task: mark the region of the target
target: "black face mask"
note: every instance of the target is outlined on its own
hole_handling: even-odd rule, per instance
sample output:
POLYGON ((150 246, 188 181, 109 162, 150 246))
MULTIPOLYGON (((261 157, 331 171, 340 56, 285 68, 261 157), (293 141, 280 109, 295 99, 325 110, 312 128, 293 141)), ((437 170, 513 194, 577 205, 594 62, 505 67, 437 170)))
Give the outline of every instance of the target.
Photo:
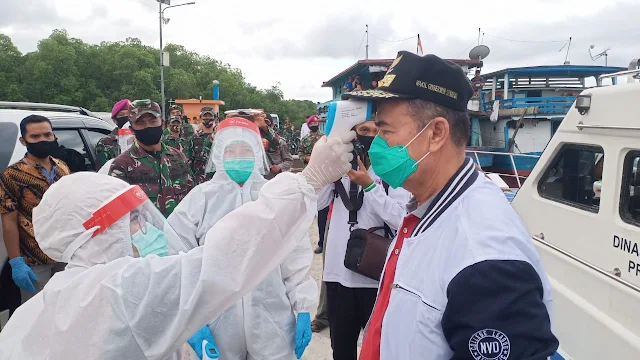
POLYGON ((180 132, 180 130, 182 126, 182 124, 170 124, 169 127, 170 131, 173 132, 180 132))
POLYGON ((203 121, 202 125, 208 128, 212 128, 214 124, 214 121, 212 120, 210 121, 203 121))
POLYGON ((41 141, 33 143, 26 142, 26 147, 28 152, 37 158, 44 159, 50 156, 57 154, 59 150, 59 145, 56 138, 54 141, 41 141))
POLYGON ((138 141, 144 145, 149 146, 155 145, 159 143, 163 132, 162 126, 158 126, 154 127, 149 127, 139 130, 133 129, 135 136, 138 141))
POLYGON ((118 127, 118 128, 122 128, 129 120, 128 116, 122 116, 124 117, 120 117, 116 118, 116 123, 118 127))
POLYGON ((357 139, 363 147, 366 152, 368 152, 371 146, 373 139, 374 141, 375 136, 363 136, 358 134, 357 137, 357 139))
POLYGON ((310 126, 309 128, 311 132, 317 132, 319 130, 319 126, 310 126))

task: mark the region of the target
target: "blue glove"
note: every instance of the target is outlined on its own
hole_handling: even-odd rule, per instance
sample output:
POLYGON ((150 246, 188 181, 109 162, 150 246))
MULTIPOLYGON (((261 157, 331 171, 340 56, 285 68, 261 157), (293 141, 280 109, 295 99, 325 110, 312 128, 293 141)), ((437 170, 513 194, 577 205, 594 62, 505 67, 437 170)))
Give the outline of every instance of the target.
POLYGON ((18 287, 25 290, 32 292, 37 292, 33 283, 39 281, 31 268, 26 264, 23 257, 16 257, 9 260, 12 270, 12 276, 13 280, 18 287))
POLYGON ((195 352, 200 360, 203 360, 203 348, 204 348, 204 353, 207 357, 205 359, 219 359, 219 352, 217 348, 211 331, 207 325, 205 325, 194 335, 188 340, 189 344, 195 352))
POLYGON ((296 345, 295 352, 297 359, 300 359, 311 340, 312 334, 310 314, 307 312, 302 312, 298 314, 296 329, 296 345))

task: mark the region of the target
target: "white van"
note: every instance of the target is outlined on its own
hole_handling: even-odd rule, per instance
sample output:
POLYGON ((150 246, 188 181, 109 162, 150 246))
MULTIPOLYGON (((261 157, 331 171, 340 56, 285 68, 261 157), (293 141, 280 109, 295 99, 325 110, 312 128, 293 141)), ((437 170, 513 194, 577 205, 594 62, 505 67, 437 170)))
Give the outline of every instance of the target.
POLYGON ((554 291, 553 329, 560 342, 560 354, 566 359, 592 360, 609 359, 640 359, 640 85, 637 81, 639 63, 635 60, 635 69, 611 75, 627 76, 628 83, 585 90, 576 100, 532 172, 511 203, 526 225, 543 261, 554 291))

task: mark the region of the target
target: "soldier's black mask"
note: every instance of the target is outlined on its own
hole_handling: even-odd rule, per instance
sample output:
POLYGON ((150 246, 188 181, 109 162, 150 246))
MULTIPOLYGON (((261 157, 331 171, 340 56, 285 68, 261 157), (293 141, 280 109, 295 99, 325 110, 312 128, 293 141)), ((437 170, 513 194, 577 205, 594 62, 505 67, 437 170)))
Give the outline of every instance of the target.
POLYGON ((212 128, 214 124, 214 120, 212 119, 210 120, 203 120, 203 122, 202 122, 204 126, 208 128, 212 128))
POLYGON ((144 145, 149 146, 155 145, 159 143, 163 132, 162 126, 158 126, 154 127, 149 127, 139 130, 133 129, 135 136, 138 141, 144 145))
POLYGON ((118 128, 122 128, 129 120, 128 116, 122 116, 124 117, 119 117, 115 119, 117 124, 118 128))

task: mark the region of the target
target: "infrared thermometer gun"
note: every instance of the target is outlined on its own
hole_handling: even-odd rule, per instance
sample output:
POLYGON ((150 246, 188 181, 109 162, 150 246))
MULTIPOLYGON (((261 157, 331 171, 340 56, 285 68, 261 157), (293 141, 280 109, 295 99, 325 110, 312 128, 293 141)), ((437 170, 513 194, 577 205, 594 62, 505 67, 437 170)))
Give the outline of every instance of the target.
POLYGON ((325 127, 325 132, 328 137, 341 137, 347 134, 357 125, 371 119, 373 101, 361 100, 343 100, 341 101, 334 101, 329 104, 325 127))
POLYGON ((203 340, 202 347, 203 360, 208 360, 219 359, 219 353, 217 347, 213 344, 209 343, 207 340, 203 340))

